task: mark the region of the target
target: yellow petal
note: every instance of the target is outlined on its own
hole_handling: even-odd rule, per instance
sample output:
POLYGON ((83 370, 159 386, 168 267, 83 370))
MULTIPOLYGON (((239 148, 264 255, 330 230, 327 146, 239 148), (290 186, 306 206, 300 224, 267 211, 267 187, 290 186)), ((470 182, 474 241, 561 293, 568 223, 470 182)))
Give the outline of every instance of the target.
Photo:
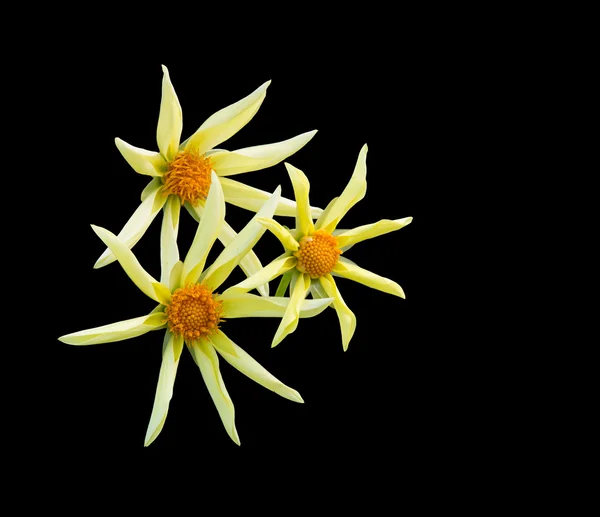
POLYGON ((328 296, 332 297, 334 299, 333 306, 337 313, 340 324, 343 348, 346 351, 356 328, 356 318, 353 312, 347 306, 337 288, 335 281, 331 275, 329 274, 319 278, 319 282, 328 296))
POLYGON ((220 233, 224 221, 225 213, 225 203, 222 189, 218 179, 214 171, 211 174, 211 186, 203 211, 202 217, 199 224, 192 244, 184 260, 182 284, 196 283, 202 272, 209 252, 220 233))
POLYGON ((156 282, 152 284, 155 294, 158 299, 159 303, 166 306, 171 302, 171 292, 169 288, 165 285, 161 283, 156 282))
POLYGON ((163 176, 167 169, 167 164, 163 158, 159 153, 132 146, 119 138, 115 138, 115 144, 122 155, 131 167, 139 174, 157 177, 163 176))
POLYGON ((338 242, 339 248, 345 248, 368 239, 369 239, 395 231, 402 228, 407 225, 412 221, 412 217, 408 217, 396 220, 389 220, 385 219, 371 224, 365 225, 349 230, 343 232, 336 235, 338 242))
POLYGON ((390 279, 378 275, 360 267, 342 257, 341 256, 333 269, 334 276, 350 279, 372 288, 404 298, 405 295, 400 285, 390 279))
POLYGON ((182 128, 182 112, 180 104, 170 79, 169 73, 167 67, 163 65, 162 95, 157 132, 157 143, 161 154, 167 162, 173 160, 177 153, 181 136, 182 128))
MULTIPOLYGON (((223 346, 215 346, 218 353, 230 364, 239 371, 262 386, 289 400, 300 403, 304 402, 299 393, 295 390, 285 385, 271 374, 254 359, 225 335, 220 333, 220 339, 229 341, 230 345, 234 350, 235 354, 228 353, 223 346)), ((213 335, 210 340, 215 344, 213 335)))
POLYGON ((152 312, 151 314, 123 321, 64 335, 58 338, 62 342, 73 345, 89 345, 121 341, 142 335, 150 331, 160 329, 166 327, 164 321, 166 318, 162 312, 152 312))
MULTIPOLYGON (((161 193, 160 187, 156 187, 154 191, 148 194, 118 235, 119 240, 123 242, 128 248, 132 248, 139 240, 143 235, 163 206, 168 198, 161 193)), ((93 268, 101 268, 115 261, 116 257, 108 248, 99 258, 93 268)))
POLYGON ((268 201, 266 201, 260 210, 238 234, 216 259, 209 269, 202 274, 202 281, 208 283, 213 289, 217 289, 227 278, 233 269, 239 264, 241 260, 258 241, 266 230, 256 219, 262 217, 271 218, 280 196, 281 187, 278 187, 268 201))
MULTIPOLYGON (((270 197, 270 193, 244 184, 226 177, 221 177, 220 179, 226 202, 247 210, 254 212, 258 211, 266 200, 270 197)), ((281 197, 273 215, 280 216, 296 217, 296 201, 281 197)), ((311 216, 316 219, 322 213, 322 209, 315 207, 311 207, 311 216)))
POLYGON ((300 308, 310 287, 310 277, 299 272, 295 272, 291 281, 291 296, 286 310, 274 337, 271 346, 273 347, 280 343, 288 334, 292 333, 296 330, 298 323, 300 308))
POLYGON ((236 444, 240 445, 239 437, 235 425, 235 412, 233 404, 223 381, 219 367, 219 361, 218 356, 212 344, 202 339, 189 348, 200 370, 205 383, 220 416, 223 424, 227 432, 231 438, 236 444))
POLYGON ((237 357, 237 352, 233 342, 220 330, 217 334, 211 335, 208 339, 219 353, 223 352, 237 357))
POLYGON ((365 143, 359 154, 355 168, 349 183, 334 204, 332 205, 328 214, 320 223, 320 229, 330 232, 334 230, 342 218, 349 210, 353 206, 364 197, 367 188, 366 177, 366 164, 367 146, 365 143))
POLYGON ((241 149, 232 152, 226 151, 222 151, 211 154, 210 157, 212 166, 219 176, 229 176, 248 172, 267 168, 279 163, 299 150, 311 140, 317 131, 314 130, 280 142, 241 149))
POLYGON ((217 112, 207 119, 193 135, 184 143, 185 149, 193 148, 200 154, 202 154, 228 139, 236 133, 249 122, 258 110, 266 95, 266 90, 270 84, 270 80, 262 85, 249 95, 241 100, 217 112))
POLYGON ((324 210, 323 210, 315 223, 315 229, 317 230, 321 229, 322 224, 329 216, 329 214, 334 207, 339 197, 334 197, 329 203, 324 210))
POLYGON ((309 196, 310 184, 305 174, 299 169, 285 162, 286 168, 290 177, 293 187, 297 206, 296 217, 296 230, 300 231, 301 235, 308 235, 314 233, 314 227, 311 215, 311 210, 309 196))
MULTIPOLYGON (((260 261, 253 250, 249 250, 247 254, 241 259, 239 266, 248 277, 262 269, 262 265, 260 261)), ((219 234, 218 239, 225 247, 229 245, 238 234, 225 220, 219 234)), ((201 205, 195 207, 186 203, 185 206, 196 221, 200 222, 204 209, 201 205)), ((265 284, 256 288, 262 296, 269 296, 269 284, 265 284)))
POLYGON ((154 177, 146 186, 143 190, 141 194, 141 201, 144 201, 149 195, 154 194, 156 190, 160 188, 163 184, 161 178, 154 177))
POLYGON ((299 248, 299 244, 294 237, 291 232, 284 227, 273 219, 264 218, 260 218, 257 220, 277 237, 287 251, 297 251, 299 248))
POLYGON ((240 292, 247 292, 270 281, 278 276, 283 274, 296 266, 297 259, 294 257, 287 254, 274 260, 256 273, 245 280, 231 287, 230 290, 234 290, 240 292))
POLYGON ((91 225, 93 230, 108 247, 115 256, 126 273, 142 292, 154 300, 160 302, 156 294, 152 284, 158 281, 145 271, 135 256, 127 246, 116 236, 109 231, 101 227, 91 225))
MULTIPOLYGON (((227 319, 250 317, 282 317, 285 313, 290 301, 289 297, 269 297, 259 296, 234 290, 230 288, 223 293, 220 297, 223 302, 223 310, 224 314, 227 319)), ((307 318, 315 316, 319 314, 333 302, 333 298, 326 298, 320 299, 304 299, 299 306, 299 318, 307 318)))
POLYGON ((169 196, 164 208, 160 240, 161 244, 160 248, 161 256, 161 282, 166 285, 169 285, 172 270, 174 266, 179 260, 179 254, 177 242, 181 204, 177 196, 169 196))
POLYGON ((173 267, 169 281, 169 288, 172 294, 176 289, 181 288, 181 282, 183 267, 183 263, 180 259, 173 267))
POLYGON ((158 379, 153 407, 145 439, 144 446, 149 446, 157 437, 160 433, 164 425, 168 412, 170 401, 173 395, 173 388, 180 357, 183 349, 183 338, 174 336, 171 332, 167 331, 165 334, 162 353, 162 361, 158 379))

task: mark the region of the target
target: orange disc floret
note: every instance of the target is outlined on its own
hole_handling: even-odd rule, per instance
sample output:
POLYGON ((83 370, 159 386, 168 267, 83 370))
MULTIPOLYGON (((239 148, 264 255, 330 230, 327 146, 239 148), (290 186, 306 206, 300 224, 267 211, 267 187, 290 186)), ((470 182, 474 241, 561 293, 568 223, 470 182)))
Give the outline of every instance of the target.
POLYGON ((181 200, 182 205, 187 201, 196 206, 201 199, 206 199, 210 188, 211 180, 211 164, 210 159, 191 151, 184 151, 177 154, 174 160, 169 163, 167 172, 164 177, 163 193, 168 194, 173 194, 178 196, 181 200))
POLYGON ((313 278, 317 278, 331 272, 338 260, 339 256, 342 252, 338 247, 338 243, 336 237, 323 230, 317 230, 314 234, 302 237, 298 251, 294 252, 294 256, 298 258, 296 267, 299 271, 308 274, 313 278))
POLYGON ((182 335, 186 341, 191 342, 218 332, 218 325, 222 320, 222 301, 216 300, 211 288, 202 284, 196 284, 177 289, 172 295, 170 304, 165 308, 169 330, 178 336, 182 335))

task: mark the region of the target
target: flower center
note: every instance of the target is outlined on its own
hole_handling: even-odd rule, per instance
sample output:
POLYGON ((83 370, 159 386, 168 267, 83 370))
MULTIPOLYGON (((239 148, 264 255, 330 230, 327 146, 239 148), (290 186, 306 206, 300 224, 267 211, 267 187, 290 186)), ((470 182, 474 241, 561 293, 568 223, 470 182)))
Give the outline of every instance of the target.
POLYGON ((169 163, 167 172, 164 177, 163 191, 167 194, 173 194, 178 196, 181 200, 182 205, 187 201, 196 206, 201 199, 206 199, 211 183, 211 167, 210 158, 198 154, 192 151, 184 151, 177 154, 174 160, 169 163))
POLYGON ((187 287, 177 289, 172 295, 170 304, 165 309, 169 329, 176 335, 183 335, 184 339, 194 341, 218 332, 218 326, 222 319, 222 301, 216 301, 211 288, 202 284, 194 284, 187 287))
POLYGON ((317 278, 330 272, 338 261, 339 256, 342 252, 338 247, 337 239, 329 233, 323 230, 317 230, 314 234, 305 236, 299 241, 300 247, 294 254, 298 259, 296 267, 299 271, 310 275, 311 278, 317 278))

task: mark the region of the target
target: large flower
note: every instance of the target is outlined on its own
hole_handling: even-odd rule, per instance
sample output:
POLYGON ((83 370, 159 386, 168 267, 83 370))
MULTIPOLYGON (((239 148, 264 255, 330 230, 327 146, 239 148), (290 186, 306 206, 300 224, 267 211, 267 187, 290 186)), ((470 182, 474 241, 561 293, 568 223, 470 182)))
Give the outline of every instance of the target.
MULTIPOLYGON (((120 341, 141 335, 153 330, 166 329, 163 345, 162 360, 154 404, 145 440, 146 447, 155 440, 164 425, 173 391, 175 377, 184 342, 198 366, 228 434, 236 443, 240 443, 234 420, 234 407, 221 377, 218 355, 253 380, 283 397, 296 402, 304 402, 299 394, 274 377, 223 333, 219 326, 225 319, 247 317, 282 317, 290 299, 259 296, 228 289, 219 294, 216 292, 245 254, 252 248, 266 230, 256 219, 260 217, 271 217, 279 200, 279 187, 246 226, 221 253, 210 267, 204 270, 206 258, 224 223, 225 205, 223 192, 213 171, 213 184, 206 202, 207 211, 199 224, 192 244, 183 262, 180 261, 175 236, 178 223, 177 198, 171 198, 166 206, 162 227, 161 282, 156 280, 144 270, 130 249, 115 235, 103 228, 92 226, 95 232, 109 248, 133 282, 148 296, 159 304, 150 314, 120 322, 61 336, 60 340, 71 345, 84 345, 120 341)), ((300 309, 300 317, 311 317, 321 312, 333 299, 307 301, 300 309)))
MULTIPOLYGON (((316 130, 276 143, 240 149, 232 152, 213 148, 235 134, 251 120, 263 102, 270 81, 266 82, 245 98, 213 114, 184 142, 180 143, 182 128, 182 110, 167 69, 163 66, 162 96, 157 129, 157 141, 159 152, 150 151, 132 146, 119 138, 115 139, 117 148, 136 173, 153 177, 142 193, 142 202, 117 236, 130 248, 137 243, 161 209, 168 205, 176 212, 180 207, 167 202, 175 197, 198 220, 202 217, 206 200, 212 181, 211 171, 215 171, 223 190, 226 202, 256 212, 269 197, 270 193, 251 187, 230 178, 235 175, 266 168, 277 164, 303 147, 316 134, 316 130)), ((240 265, 248 275, 260 269, 261 264, 251 250, 240 265)), ((281 197, 275 211, 275 215, 294 216, 295 202, 281 197)), ((235 231, 225 222, 218 237, 225 246, 235 238, 235 231)), ((115 255, 107 248, 95 264, 96 269, 115 261, 115 255)), ((316 218, 323 210, 313 207, 312 213, 316 218)), ((266 295, 268 286, 260 286, 261 293, 266 295)))
POLYGON ((340 196, 332 200, 314 224, 310 213, 309 193, 310 183, 303 172, 287 163, 285 164, 292 182, 297 203, 296 228, 290 231, 271 218, 260 218, 259 222, 267 228, 280 240, 286 251, 263 269, 235 286, 241 292, 246 292, 285 273, 283 281, 290 282, 290 303, 273 339, 272 346, 276 346, 287 335, 295 331, 298 324, 299 311, 308 292, 315 298, 331 297, 340 322, 343 347, 346 351, 356 327, 356 317, 344 302, 333 276, 350 279, 375 289, 404 298, 404 292, 397 283, 362 268, 340 254, 359 242, 400 229, 412 222, 412 217, 393 220, 386 219, 349 230, 336 230, 344 215, 359 201, 364 197, 366 190, 366 164, 367 144, 361 150, 351 179, 340 196))

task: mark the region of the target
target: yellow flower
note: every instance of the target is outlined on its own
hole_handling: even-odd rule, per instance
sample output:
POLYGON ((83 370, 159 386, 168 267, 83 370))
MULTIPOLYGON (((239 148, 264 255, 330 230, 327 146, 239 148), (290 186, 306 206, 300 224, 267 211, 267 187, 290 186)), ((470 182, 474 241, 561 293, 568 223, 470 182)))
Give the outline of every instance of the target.
MULTIPOLYGON (((220 326, 225 319, 248 317, 282 317, 289 302, 287 298, 258 296, 230 288, 220 294, 216 292, 245 254, 253 247, 266 230, 257 220, 261 217, 272 217, 279 200, 279 187, 246 226, 221 253, 209 268, 204 269, 206 258, 224 223, 225 206, 224 195, 216 175, 212 172, 213 185, 206 200, 206 213, 199 224, 192 244, 183 262, 179 260, 179 254, 175 236, 179 213, 176 209, 179 201, 172 196, 165 206, 161 236, 161 281, 157 281, 144 270, 128 246, 108 230, 93 226, 94 231, 109 248, 133 282, 148 296, 158 304, 150 314, 108 325, 64 335, 58 339, 71 345, 84 345, 120 341, 141 335, 153 330, 166 329, 163 345, 161 366, 154 404, 145 440, 146 447, 155 440, 164 425, 173 391, 175 377, 184 342, 199 368, 227 432, 236 444, 240 443, 234 420, 234 407, 221 377, 218 355, 248 377, 285 398, 297 402, 303 402, 298 392, 288 387, 274 377, 223 333, 220 326)), ((309 300, 300 309, 302 317, 310 317, 320 313, 332 302, 330 298, 325 300, 309 300)))
MULTIPOLYGON (((118 235, 119 239, 131 248, 138 242, 158 213, 167 205, 167 201, 174 198, 184 205, 197 221, 202 217, 206 200, 212 181, 211 171, 215 171, 224 193, 226 202, 256 212, 269 197, 269 193, 246 185, 230 178, 235 175, 266 168, 277 164, 303 147, 316 133, 316 129, 281 142, 240 149, 232 152, 213 148, 235 134, 251 120, 263 102, 270 81, 266 82, 245 98, 213 114, 184 142, 180 143, 182 128, 182 110, 167 70, 163 65, 162 96, 157 129, 157 141, 159 152, 150 151, 132 146, 119 138, 114 139, 117 147, 130 166, 138 173, 153 177, 142 193, 142 202, 118 235)), ((262 266, 251 250, 240 265, 247 275, 259 270, 262 266)), ((295 212, 295 203, 289 199, 281 198, 276 208, 275 215, 293 216, 295 212)), ((235 238, 235 231, 225 222, 218 238, 225 246, 235 238)), ((100 268, 114 261, 116 256, 107 248, 96 262, 94 268, 100 268)), ((316 218, 323 210, 314 207, 311 211, 316 218)), ((261 294, 268 295, 267 287, 260 287, 261 294)), ((179 206, 173 205, 172 210, 179 211, 179 206)))
POLYGON ((361 150, 351 179, 341 195, 332 200, 314 224, 310 213, 309 194, 310 184, 303 172, 287 163, 285 164, 293 185, 297 206, 295 230, 290 231, 271 218, 260 218, 259 222, 271 231, 280 241, 287 251, 258 272, 236 286, 240 292, 246 292, 287 272, 286 279, 291 277, 290 290, 290 303, 272 342, 272 346, 276 346, 287 335, 295 331, 298 324, 299 310, 309 290, 314 298, 331 297, 340 322, 343 347, 346 351, 356 327, 356 319, 339 292, 334 277, 348 278, 378 290, 404 298, 404 292, 397 283, 362 268, 341 256, 343 252, 359 242, 400 229, 412 222, 412 217, 394 220, 383 220, 349 230, 335 230, 343 217, 366 193, 366 160, 367 148, 366 143, 361 150))

